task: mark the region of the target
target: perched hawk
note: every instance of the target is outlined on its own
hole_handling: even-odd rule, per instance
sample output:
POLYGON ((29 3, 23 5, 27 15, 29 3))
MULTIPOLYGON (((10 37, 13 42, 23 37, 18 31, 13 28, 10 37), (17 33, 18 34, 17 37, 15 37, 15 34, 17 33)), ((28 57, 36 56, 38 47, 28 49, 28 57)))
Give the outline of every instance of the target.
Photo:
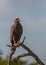
POLYGON ((22 35, 23 31, 22 24, 21 26, 20 19, 18 18, 16 18, 13 25, 11 26, 10 35, 10 42, 12 43, 12 47, 14 45, 15 46, 19 46, 18 40, 19 41, 22 35))

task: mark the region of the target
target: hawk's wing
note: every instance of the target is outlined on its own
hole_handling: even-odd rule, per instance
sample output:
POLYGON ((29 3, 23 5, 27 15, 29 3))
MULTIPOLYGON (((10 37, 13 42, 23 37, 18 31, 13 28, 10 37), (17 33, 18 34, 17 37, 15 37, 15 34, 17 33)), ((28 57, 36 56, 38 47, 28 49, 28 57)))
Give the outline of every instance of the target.
POLYGON ((13 37, 15 29, 14 26, 11 26, 10 33, 10 40, 13 40, 13 37))
POLYGON ((19 41, 22 35, 23 31, 23 30, 22 26, 19 22, 16 26, 15 28, 14 25, 11 27, 10 34, 10 40, 13 40, 17 42, 19 41))
POLYGON ((22 25, 19 23, 18 23, 15 30, 16 32, 14 36, 14 40, 18 42, 20 39, 22 35, 23 31, 22 25))

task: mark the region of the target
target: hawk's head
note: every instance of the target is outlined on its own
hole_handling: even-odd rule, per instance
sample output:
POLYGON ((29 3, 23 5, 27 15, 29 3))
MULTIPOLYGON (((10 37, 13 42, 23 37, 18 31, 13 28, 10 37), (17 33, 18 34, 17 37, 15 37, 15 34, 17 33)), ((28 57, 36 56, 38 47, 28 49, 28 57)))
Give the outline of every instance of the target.
POLYGON ((20 18, 16 18, 15 21, 16 23, 17 21, 17 23, 21 21, 20 18))
POLYGON ((21 20, 19 19, 21 18, 17 18, 14 20, 14 24, 15 26, 19 23, 20 23, 21 20))

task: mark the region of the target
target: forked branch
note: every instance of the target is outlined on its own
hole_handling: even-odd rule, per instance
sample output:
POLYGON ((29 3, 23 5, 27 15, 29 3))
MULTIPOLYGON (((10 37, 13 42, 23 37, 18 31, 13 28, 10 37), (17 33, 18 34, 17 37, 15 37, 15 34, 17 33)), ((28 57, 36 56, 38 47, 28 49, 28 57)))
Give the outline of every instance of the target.
MULTIPOLYGON (((25 38, 25 36, 22 42, 23 43, 19 43, 21 47, 25 49, 25 50, 29 52, 27 53, 22 54, 11 60, 12 61, 17 61, 19 58, 27 56, 31 56, 41 65, 45 65, 40 59, 33 51, 32 53, 32 50, 28 48, 24 43, 23 45, 25 38)), ((7 45, 9 47, 13 47, 8 45, 7 45)), ((9 63, 8 65, 10 65, 9 63)))
POLYGON ((45 65, 39 58, 35 53, 30 50, 27 46, 21 43, 20 42, 20 46, 26 50, 27 51, 29 52, 27 53, 25 53, 20 55, 13 59, 13 61, 17 61, 19 58, 27 56, 31 56, 41 65, 45 65))

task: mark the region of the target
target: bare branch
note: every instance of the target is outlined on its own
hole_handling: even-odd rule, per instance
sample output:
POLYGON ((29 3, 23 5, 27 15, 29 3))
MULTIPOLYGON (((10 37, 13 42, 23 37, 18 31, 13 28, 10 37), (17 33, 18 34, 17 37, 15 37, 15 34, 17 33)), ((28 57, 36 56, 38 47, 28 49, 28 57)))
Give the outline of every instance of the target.
MULTIPOLYGON (((41 65, 45 65, 33 51, 32 53, 32 50, 27 47, 27 46, 23 44, 25 39, 25 36, 23 40, 21 44, 20 42, 19 45, 27 51, 29 52, 27 53, 25 53, 20 55, 13 59, 12 60, 10 56, 10 60, 12 61, 17 61, 19 58, 27 56, 31 56, 41 65)), ((7 45, 7 46, 12 48, 12 46, 7 45)), ((11 56, 14 54, 10 55, 11 56)), ((9 63, 8 65, 10 65, 9 63)), ((10 62, 10 61, 9 60, 9 62, 10 62)))
POLYGON ((14 61, 20 60, 18 59, 22 57, 30 56, 30 53, 24 53, 20 55, 13 59, 11 60, 14 61))
POLYGON ((31 51, 26 45, 19 43, 21 47, 23 47, 26 51, 27 49, 28 53, 23 53, 25 54, 20 55, 13 59, 13 61, 17 61, 19 58, 27 56, 31 56, 41 65, 45 65, 39 58, 36 54, 31 51))

